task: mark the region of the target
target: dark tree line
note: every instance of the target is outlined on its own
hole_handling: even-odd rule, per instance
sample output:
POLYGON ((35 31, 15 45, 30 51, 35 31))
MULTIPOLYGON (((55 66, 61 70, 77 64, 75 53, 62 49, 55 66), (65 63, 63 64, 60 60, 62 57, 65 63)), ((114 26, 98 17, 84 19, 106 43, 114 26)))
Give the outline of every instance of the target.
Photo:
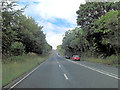
POLYGON ((18 10, 14 9, 15 7, 16 6, 17 6, 16 2, 11 2, 3 1, 1 2, 2 4, 2 11, 1 9, 2 15, 1 14, 2 18, 2 54, 5 56, 18 55, 22 55, 24 53, 33 52, 38 54, 42 54, 43 49, 45 52, 46 50, 46 52, 51 50, 52 49, 52 45, 51 47, 46 41, 46 38, 45 33, 44 35, 42 28, 43 30, 43 26, 39 26, 32 17, 26 17, 26 16, 21 13, 23 13, 25 8, 24 8, 18 10))
POLYGON ((119 11, 120 2, 86 2, 85 4, 81 4, 78 11, 76 12, 78 16, 77 17, 77 25, 79 26, 72 30, 66 31, 65 36, 63 39, 63 44, 62 42, 61 48, 64 49, 65 54, 70 54, 68 55, 76 54, 88 56, 100 57, 105 58, 108 56, 115 55, 120 55, 120 43, 119 45, 120 35, 119 31, 120 29, 119 25, 120 19, 119 21, 120 15, 120 9, 119 11))

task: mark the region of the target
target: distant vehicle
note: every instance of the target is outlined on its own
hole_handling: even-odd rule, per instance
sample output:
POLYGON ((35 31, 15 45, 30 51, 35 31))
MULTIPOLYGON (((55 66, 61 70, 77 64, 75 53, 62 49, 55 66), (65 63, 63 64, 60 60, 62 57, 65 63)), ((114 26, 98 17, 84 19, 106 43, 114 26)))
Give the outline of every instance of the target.
POLYGON ((66 59, 70 59, 70 56, 66 55, 65 57, 66 59))
POLYGON ((79 55, 73 55, 72 59, 75 61, 78 61, 76 60, 80 61, 80 59, 79 55))

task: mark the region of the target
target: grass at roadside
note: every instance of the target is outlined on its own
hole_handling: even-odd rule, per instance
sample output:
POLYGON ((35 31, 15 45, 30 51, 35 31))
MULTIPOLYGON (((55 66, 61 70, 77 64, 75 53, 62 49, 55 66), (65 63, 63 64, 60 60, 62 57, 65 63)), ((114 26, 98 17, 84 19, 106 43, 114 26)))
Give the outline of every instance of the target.
POLYGON ((9 83, 13 80, 15 79, 26 72, 30 70, 47 59, 50 55, 52 53, 47 54, 49 53, 47 53, 42 55, 31 54, 20 56, 7 58, 9 59, 5 60, 9 62, 5 63, 2 63, 2 77, 3 75, 2 80, 2 86, 3 86, 9 83), (16 59, 12 61, 11 60, 11 59, 16 59))
POLYGON ((64 52, 66 51, 62 50, 57 49, 57 50, 60 54, 64 56, 64 52))
POLYGON ((63 57, 64 55, 64 53, 59 51, 59 52, 63 57))
POLYGON ((96 63, 109 65, 119 67, 120 65, 119 63, 118 65, 118 57, 116 56, 109 56, 111 57, 107 57, 106 59, 99 58, 89 57, 82 57, 81 60, 92 62, 96 63))

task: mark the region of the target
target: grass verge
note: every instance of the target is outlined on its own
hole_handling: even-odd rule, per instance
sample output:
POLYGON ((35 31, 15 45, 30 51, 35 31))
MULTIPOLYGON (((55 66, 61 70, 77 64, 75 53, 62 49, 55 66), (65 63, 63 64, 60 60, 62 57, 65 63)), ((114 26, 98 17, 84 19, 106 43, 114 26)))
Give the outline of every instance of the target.
POLYGON ((5 59, 4 61, 8 61, 3 63, 2 64, 2 86, 4 86, 11 82, 13 80, 20 76, 26 72, 30 70, 39 64, 45 61, 51 54, 52 53, 48 53, 41 55, 37 55, 33 53, 29 53, 31 54, 20 56, 16 56, 5 59))
POLYGON ((108 57, 104 59, 100 58, 90 57, 82 57, 81 60, 92 62, 102 64, 109 65, 117 67, 120 67, 120 64, 118 64, 118 57, 114 55, 109 57, 108 57))
POLYGON ((58 48, 57 50, 63 57, 64 55, 64 53, 65 51, 61 49, 59 50, 58 48))

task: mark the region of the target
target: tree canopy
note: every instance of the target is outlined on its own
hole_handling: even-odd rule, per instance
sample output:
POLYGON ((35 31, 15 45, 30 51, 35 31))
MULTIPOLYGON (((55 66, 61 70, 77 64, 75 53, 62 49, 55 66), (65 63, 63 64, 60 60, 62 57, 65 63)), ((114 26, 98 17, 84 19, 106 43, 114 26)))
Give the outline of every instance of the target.
POLYGON ((12 2, 8 3, 7 1, 2 1, 2 7, 3 5, 2 12, 2 51, 3 55, 7 56, 8 54, 8 56, 13 55, 21 55, 23 53, 33 52, 38 54, 42 54, 42 51, 45 50, 46 52, 52 49, 52 47, 47 43, 45 34, 44 33, 42 29, 43 29, 43 26, 39 26, 32 17, 28 17, 22 14, 22 11, 23 13, 25 8, 23 8, 19 10, 14 9, 15 6, 17 5, 16 2, 12 2))
POLYGON ((65 36, 63 39, 63 44, 62 42, 61 48, 65 50, 65 54, 70 53, 70 55, 75 54, 90 56, 94 56, 97 57, 101 56, 104 58, 108 56, 115 55, 116 55, 120 54, 120 46, 118 42, 120 39, 120 33, 118 33, 120 28, 119 26, 120 26, 118 22, 119 22, 120 15, 119 6, 120 2, 86 2, 85 4, 81 4, 78 11, 76 12, 78 16, 77 17, 77 24, 79 27, 74 28, 76 29, 66 31, 65 36))

